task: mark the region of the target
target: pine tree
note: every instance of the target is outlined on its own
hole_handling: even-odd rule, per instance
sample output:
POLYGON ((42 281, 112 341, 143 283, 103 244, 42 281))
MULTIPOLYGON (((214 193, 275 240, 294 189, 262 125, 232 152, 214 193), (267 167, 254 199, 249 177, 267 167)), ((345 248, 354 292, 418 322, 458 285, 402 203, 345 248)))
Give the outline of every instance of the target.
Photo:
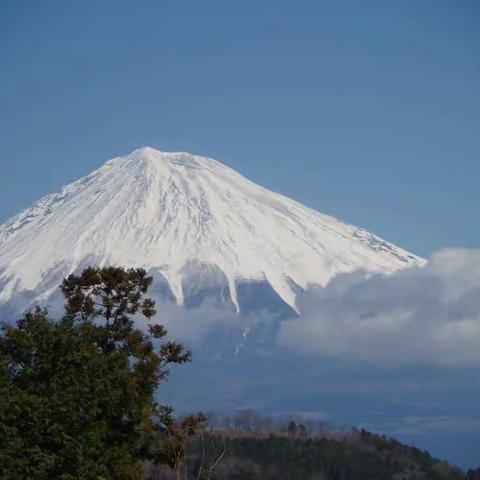
POLYGON ((168 375, 168 364, 189 362, 190 356, 179 343, 163 340, 167 332, 163 326, 150 323, 146 333, 135 326, 134 317, 139 316, 150 322, 155 314, 155 302, 145 296, 152 281, 143 269, 105 268, 86 268, 80 275, 71 275, 60 285, 66 299, 65 316, 57 323, 49 319, 46 311, 38 308, 26 314, 15 326, 4 324, 0 338, 0 451, 1 479, 6 480, 23 478, 34 479, 143 479, 141 460, 156 457, 151 450, 152 441, 164 427, 154 420, 161 414, 164 423, 168 421, 165 411, 154 402, 154 394, 161 381, 168 375))
POLYGON ((287 428, 287 431, 290 436, 295 436, 297 432, 297 426, 295 422, 291 420, 287 428))

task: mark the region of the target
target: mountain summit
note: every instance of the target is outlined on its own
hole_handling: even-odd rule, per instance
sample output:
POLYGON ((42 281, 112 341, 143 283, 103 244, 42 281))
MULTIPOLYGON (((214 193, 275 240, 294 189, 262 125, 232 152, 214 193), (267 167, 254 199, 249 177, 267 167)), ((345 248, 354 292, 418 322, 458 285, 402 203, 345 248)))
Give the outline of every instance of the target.
POLYGON ((154 275, 164 295, 174 298, 178 304, 193 305, 212 295, 239 311, 252 301, 256 287, 261 288, 263 301, 274 297, 295 310, 297 294, 313 285, 324 285, 337 274, 357 270, 387 273, 423 263, 421 259, 366 231, 310 209, 291 199, 258 186, 230 168, 213 159, 181 152, 163 152, 145 146, 125 156, 112 159, 91 174, 62 188, 60 192, 43 197, 32 206, 0 226, 0 302, 28 303, 49 300, 63 277, 90 264, 144 267, 154 275))

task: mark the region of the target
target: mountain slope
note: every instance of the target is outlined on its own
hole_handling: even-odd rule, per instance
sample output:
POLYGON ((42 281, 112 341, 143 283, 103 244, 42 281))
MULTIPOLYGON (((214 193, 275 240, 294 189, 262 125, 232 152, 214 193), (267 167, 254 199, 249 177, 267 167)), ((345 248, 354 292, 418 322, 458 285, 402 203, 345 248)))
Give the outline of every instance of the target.
POLYGON ((209 292, 240 310, 251 294, 252 286, 262 286, 295 310, 297 294, 314 284, 324 285, 336 274, 360 269, 370 272, 392 272, 402 268, 422 264, 423 260, 364 230, 317 212, 281 195, 260 187, 216 160, 184 153, 166 153, 147 147, 109 161, 89 175, 64 187, 61 192, 49 195, 0 226, 0 304, 21 298, 21 302, 44 301, 50 297, 63 277, 89 264, 113 264, 144 267, 155 275, 164 290, 180 304, 196 304, 209 292))

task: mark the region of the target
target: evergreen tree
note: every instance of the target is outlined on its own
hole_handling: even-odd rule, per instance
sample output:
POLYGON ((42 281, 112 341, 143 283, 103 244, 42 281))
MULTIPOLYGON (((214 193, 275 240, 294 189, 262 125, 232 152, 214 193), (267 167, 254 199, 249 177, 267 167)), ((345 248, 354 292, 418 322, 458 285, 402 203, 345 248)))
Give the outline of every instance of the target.
POLYGON ((71 275, 60 285, 66 299, 65 316, 56 323, 49 319, 45 310, 37 309, 26 314, 15 326, 3 324, 0 339, 0 474, 2 480, 19 479, 142 479, 141 460, 156 457, 151 450, 152 441, 168 420, 163 409, 154 403, 154 392, 168 373, 167 366, 172 363, 184 363, 191 359, 180 344, 162 340, 167 332, 162 325, 149 324, 147 333, 135 327, 133 316, 141 316, 149 322, 155 313, 155 302, 145 296, 152 281, 143 269, 103 268, 88 268, 79 275, 71 275), (154 421, 161 415, 163 423, 154 421))
POLYGON ((287 428, 287 431, 290 436, 295 436, 297 432, 297 426, 295 422, 291 420, 287 428))

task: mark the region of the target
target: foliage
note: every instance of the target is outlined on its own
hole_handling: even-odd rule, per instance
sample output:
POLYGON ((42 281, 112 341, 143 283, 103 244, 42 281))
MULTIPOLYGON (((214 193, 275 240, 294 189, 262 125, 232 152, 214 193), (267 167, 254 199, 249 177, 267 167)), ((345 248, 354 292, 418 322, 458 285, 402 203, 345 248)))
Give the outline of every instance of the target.
POLYGON ((4 324, 0 338, 0 465, 2 479, 135 479, 143 478, 141 460, 152 457, 151 444, 163 427, 155 420, 160 414, 166 423, 170 411, 162 410, 154 403, 154 392, 168 373, 168 364, 189 362, 191 355, 178 343, 163 340, 167 332, 161 325, 149 325, 147 333, 135 327, 134 316, 141 316, 148 321, 156 314, 154 301, 145 297, 152 280, 143 269, 105 268, 86 268, 80 275, 70 275, 60 286, 66 298, 65 315, 59 322, 49 320, 46 310, 37 309, 28 313, 14 326, 4 324))
POLYGON ((323 437, 313 437, 307 438, 293 437, 290 431, 281 435, 271 434, 265 437, 257 436, 227 436, 226 441, 227 454, 225 463, 214 478, 225 480, 232 480, 237 478, 238 465, 244 464, 248 470, 248 478, 267 480, 294 480, 298 479, 323 480, 464 480, 464 475, 459 469, 434 459, 427 453, 392 440, 362 430, 361 432, 354 431, 349 435, 341 438, 323 437), (230 471, 226 466, 231 461, 233 467, 230 471))
MULTIPOLYGON (((297 427, 297 431, 293 432, 293 422, 288 422, 276 430, 264 431, 259 430, 219 429, 213 430, 205 435, 201 442, 191 442, 187 460, 189 474, 180 478, 187 479, 209 478, 213 480, 295 480, 299 479, 314 480, 465 480, 465 474, 459 469, 445 462, 432 458, 429 453, 403 444, 397 441, 362 430, 347 430, 340 432, 328 431, 312 434, 297 427), (199 476, 201 464, 211 464, 223 449, 225 454, 216 469, 212 471, 210 476, 199 476)), ((170 478, 167 471, 153 470, 150 478, 157 480, 166 480, 170 478)), ((476 478, 473 471, 468 478, 476 478)))
POLYGON ((169 407, 162 407, 158 410, 157 417, 157 423, 160 427, 160 433, 158 447, 153 450, 153 457, 154 463, 167 465, 181 474, 185 472, 187 449, 189 440, 196 434, 204 429, 207 418, 202 414, 194 415, 190 415, 177 422, 172 416, 172 409, 169 407))

